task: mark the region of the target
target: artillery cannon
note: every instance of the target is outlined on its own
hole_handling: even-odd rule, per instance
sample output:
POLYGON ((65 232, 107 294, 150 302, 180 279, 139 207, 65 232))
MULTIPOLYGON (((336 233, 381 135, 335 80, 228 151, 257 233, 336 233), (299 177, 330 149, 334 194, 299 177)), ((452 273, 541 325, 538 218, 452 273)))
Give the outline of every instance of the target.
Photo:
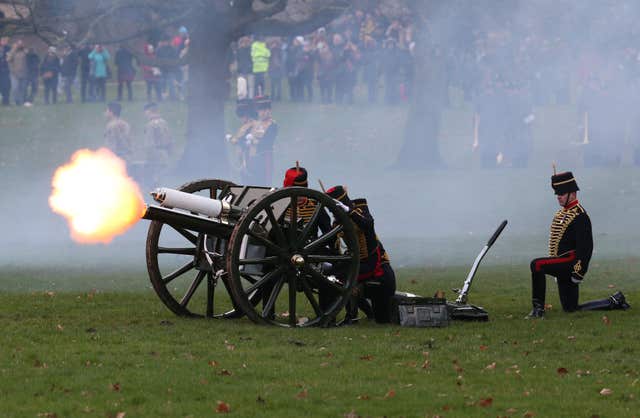
POLYGON ((277 189, 253 186, 239 186, 227 181, 211 179, 188 183, 177 189, 158 189, 151 193, 158 205, 148 205, 143 218, 152 221, 149 227, 146 248, 147 267, 152 285, 163 303, 177 315, 186 316, 231 318, 246 315, 256 323, 293 327, 326 326, 333 323, 350 296, 355 285, 359 267, 359 248, 355 229, 347 214, 330 197, 316 190, 300 187, 277 189), (221 283, 229 297, 216 296, 215 290, 221 283))

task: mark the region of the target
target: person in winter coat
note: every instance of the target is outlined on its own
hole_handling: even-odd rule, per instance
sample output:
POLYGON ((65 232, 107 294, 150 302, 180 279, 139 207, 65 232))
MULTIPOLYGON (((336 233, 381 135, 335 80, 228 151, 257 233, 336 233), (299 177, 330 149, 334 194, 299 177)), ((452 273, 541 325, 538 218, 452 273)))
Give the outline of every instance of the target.
POLYGON ((91 62, 92 72, 95 80, 96 96, 96 100, 106 102, 106 81, 110 74, 109 65, 110 54, 102 45, 96 44, 89 56, 91 62))
POLYGON ((57 98, 58 80, 61 68, 60 64, 60 60, 57 55, 56 47, 50 46, 47 54, 41 63, 40 72, 43 81, 44 89, 44 98, 45 104, 57 104, 57 98))

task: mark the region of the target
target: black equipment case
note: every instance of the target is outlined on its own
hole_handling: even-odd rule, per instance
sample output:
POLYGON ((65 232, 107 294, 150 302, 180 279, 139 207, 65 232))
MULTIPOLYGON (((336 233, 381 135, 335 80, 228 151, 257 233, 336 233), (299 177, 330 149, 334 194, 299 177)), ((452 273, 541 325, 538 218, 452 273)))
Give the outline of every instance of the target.
POLYGON ((409 327, 445 327, 449 325, 450 319, 449 313, 447 306, 446 299, 442 298, 431 298, 421 297, 397 291, 392 300, 392 322, 409 327))

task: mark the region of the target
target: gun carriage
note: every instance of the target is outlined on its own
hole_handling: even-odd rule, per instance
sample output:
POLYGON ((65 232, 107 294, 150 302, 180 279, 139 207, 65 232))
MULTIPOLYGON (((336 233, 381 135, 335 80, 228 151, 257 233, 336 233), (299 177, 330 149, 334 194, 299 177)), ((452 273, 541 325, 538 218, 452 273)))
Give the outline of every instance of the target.
POLYGON ((236 185, 227 181, 211 179, 188 183, 177 189, 158 189, 151 193, 157 204, 148 205, 143 218, 152 221, 149 227, 146 248, 147 267, 153 288, 166 306, 179 316, 233 318, 245 315, 257 323, 291 327, 326 326, 333 323, 349 298, 355 285, 359 267, 359 247, 355 229, 347 214, 330 197, 319 191, 301 187, 274 189, 264 187, 236 185), (215 294, 217 288, 223 289, 229 297, 215 294))

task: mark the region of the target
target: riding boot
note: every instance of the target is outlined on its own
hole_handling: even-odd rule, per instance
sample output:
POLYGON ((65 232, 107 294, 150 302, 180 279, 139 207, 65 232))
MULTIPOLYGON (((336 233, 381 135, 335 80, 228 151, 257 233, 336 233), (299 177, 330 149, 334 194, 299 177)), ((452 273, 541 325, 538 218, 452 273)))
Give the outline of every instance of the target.
POLYGON ((544 303, 541 303, 539 300, 534 298, 532 301, 532 311, 524 318, 527 319, 544 319, 544 315, 545 311, 544 307, 544 303))
POLYGON ((627 302, 622 292, 618 292, 605 299, 596 300, 587 302, 583 304, 579 305, 578 310, 612 310, 616 309, 625 310, 630 308, 630 306, 627 302))

